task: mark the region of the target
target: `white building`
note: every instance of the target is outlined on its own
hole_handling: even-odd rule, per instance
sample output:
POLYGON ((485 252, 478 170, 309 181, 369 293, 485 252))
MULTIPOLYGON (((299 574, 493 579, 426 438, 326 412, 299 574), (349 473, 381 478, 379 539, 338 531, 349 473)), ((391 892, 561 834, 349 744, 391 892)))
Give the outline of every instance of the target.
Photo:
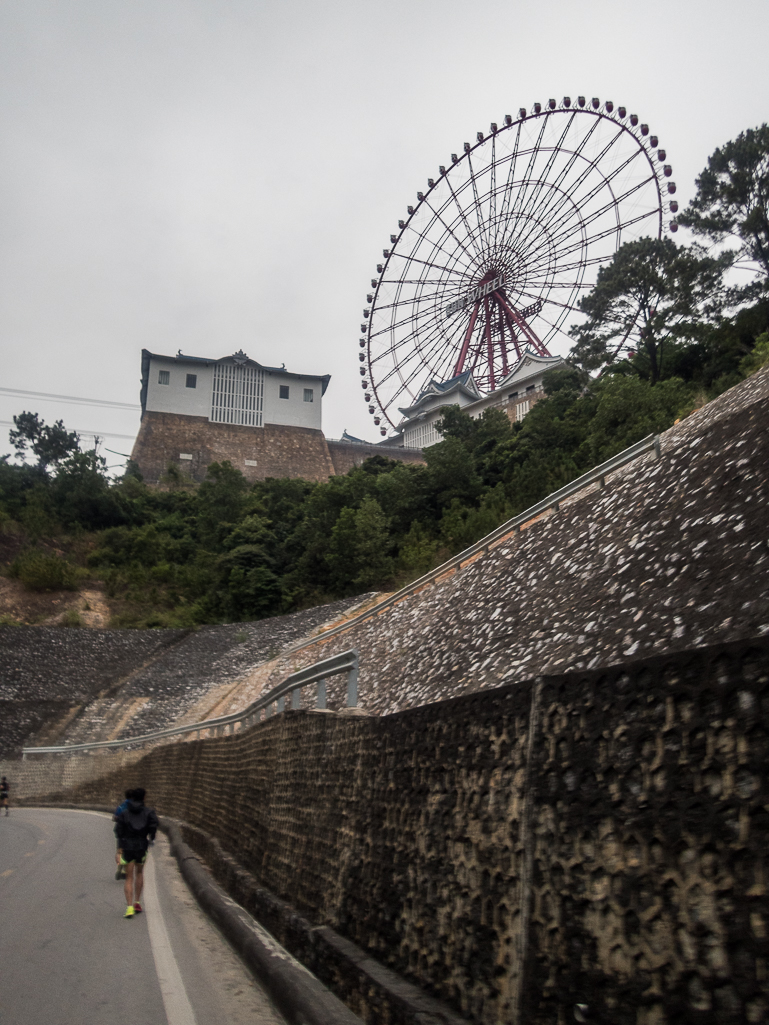
POLYGON ((203 417, 213 423, 260 427, 270 424, 321 430, 322 400, 331 375, 320 376, 295 374, 280 368, 262 366, 241 351, 220 359, 209 359, 183 355, 167 356, 154 354, 145 349, 142 353, 142 375, 141 398, 142 411, 203 417))
POLYGON ((494 391, 484 395, 478 389, 469 370, 446 382, 431 381, 422 391, 413 405, 399 409, 406 419, 398 427, 405 448, 424 448, 443 440, 434 425, 441 417, 440 409, 453 404, 473 418, 479 418, 487 408, 500 408, 514 421, 520 421, 537 401, 545 396, 541 381, 545 372, 565 363, 562 357, 543 357, 527 349, 508 374, 494 391))

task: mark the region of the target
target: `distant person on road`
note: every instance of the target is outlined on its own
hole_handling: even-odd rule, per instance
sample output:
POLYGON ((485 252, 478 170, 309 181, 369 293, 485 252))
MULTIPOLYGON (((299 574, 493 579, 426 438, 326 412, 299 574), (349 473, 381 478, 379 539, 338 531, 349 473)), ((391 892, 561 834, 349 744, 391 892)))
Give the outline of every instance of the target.
MULTIPOLYGON (((116 880, 125 879, 126 875, 125 867, 121 862, 121 856, 120 841, 117 835, 117 825, 114 825, 114 831, 116 838, 116 863, 117 867, 115 877, 116 880)), ((113 822, 117 823, 118 818, 123 810, 128 808, 130 798, 133 792, 132 790, 125 790, 125 800, 118 805, 113 815, 113 822)))
POLYGON ((117 817, 115 828, 121 853, 121 865, 125 866, 125 875, 124 892, 127 905, 124 917, 129 919, 143 910, 139 899, 143 888, 143 868, 146 861, 149 846, 154 840, 158 826, 158 819, 154 810, 145 806, 144 799, 146 792, 144 788, 139 787, 132 790, 127 806, 117 817))
POLYGON ((10 788, 6 777, 4 775, 0 783, 0 807, 4 807, 6 816, 10 815, 9 814, 10 788))

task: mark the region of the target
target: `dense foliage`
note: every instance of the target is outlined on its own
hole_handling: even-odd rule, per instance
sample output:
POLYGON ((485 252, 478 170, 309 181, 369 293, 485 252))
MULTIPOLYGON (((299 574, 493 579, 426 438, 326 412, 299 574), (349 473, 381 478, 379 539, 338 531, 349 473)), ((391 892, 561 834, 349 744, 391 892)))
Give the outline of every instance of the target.
POLYGON ((599 274, 595 289, 581 302, 586 321, 574 331, 575 343, 569 363, 545 375, 546 396, 520 423, 512 423, 501 409, 489 409, 476 421, 452 407, 444 408, 439 428, 444 441, 425 450, 426 465, 404 464, 376 456, 346 475, 318 484, 292 479, 271 479, 251 485, 227 462, 211 464, 205 482, 197 486, 171 465, 160 488, 146 486, 133 465, 121 480, 111 481, 98 454, 79 450, 79 439, 60 422, 48 427, 27 411, 16 417, 11 439, 19 457, 34 455, 37 464, 0 459, 0 539, 14 556, 7 570, 31 588, 74 588, 85 574, 102 579, 117 611, 112 625, 157 626, 254 619, 361 592, 395 587, 421 574, 588 469, 650 433, 660 431, 769 361, 769 303, 763 257, 766 232, 766 151, 769 144, 765 126, 750 136, 747 152, 718 151, 701 177, 690 219, 693 228, 722 240, 725 233, 737 234, 759 268, 751 290, 726 290, 723 272, 740 253, 713 258, 697 247, 676 246, 672 241, 643 240, 625 245, 599 274), (752 191, 741 177, 731 191, 729 173, 737 158, 759 179, 752 191))

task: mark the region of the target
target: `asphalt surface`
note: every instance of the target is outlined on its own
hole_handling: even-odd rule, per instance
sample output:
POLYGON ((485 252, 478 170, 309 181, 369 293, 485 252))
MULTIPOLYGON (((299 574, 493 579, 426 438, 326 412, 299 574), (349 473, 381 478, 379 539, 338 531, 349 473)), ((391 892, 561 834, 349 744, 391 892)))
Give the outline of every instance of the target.
POLYGON ((11 809, 10 815, 0 817, 0 1025, 110 1025, 124 1021, 140 1025, 283 1025, 284 1019, 190 895, 161 833, 151 853, 145 873, 144 913, 125 921, 123 885, 114 879, 114 837, 109 816, 61 809, 11 809))

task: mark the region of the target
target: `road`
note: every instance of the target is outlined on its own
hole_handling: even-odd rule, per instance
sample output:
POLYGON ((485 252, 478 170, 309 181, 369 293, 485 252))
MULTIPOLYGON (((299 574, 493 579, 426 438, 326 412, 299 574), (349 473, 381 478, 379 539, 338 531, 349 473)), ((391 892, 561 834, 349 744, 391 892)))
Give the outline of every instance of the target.
POLYGON ((0 1025, 111 1025, 122 1021, 142 1025, 286 1025, 283 1018, 191 896, 160 833, 145 870, 144 913, 126 921, 122 882, 115 881, 114 842, 110 817, 94 812, 14 808, 0 819, 0 1025))

